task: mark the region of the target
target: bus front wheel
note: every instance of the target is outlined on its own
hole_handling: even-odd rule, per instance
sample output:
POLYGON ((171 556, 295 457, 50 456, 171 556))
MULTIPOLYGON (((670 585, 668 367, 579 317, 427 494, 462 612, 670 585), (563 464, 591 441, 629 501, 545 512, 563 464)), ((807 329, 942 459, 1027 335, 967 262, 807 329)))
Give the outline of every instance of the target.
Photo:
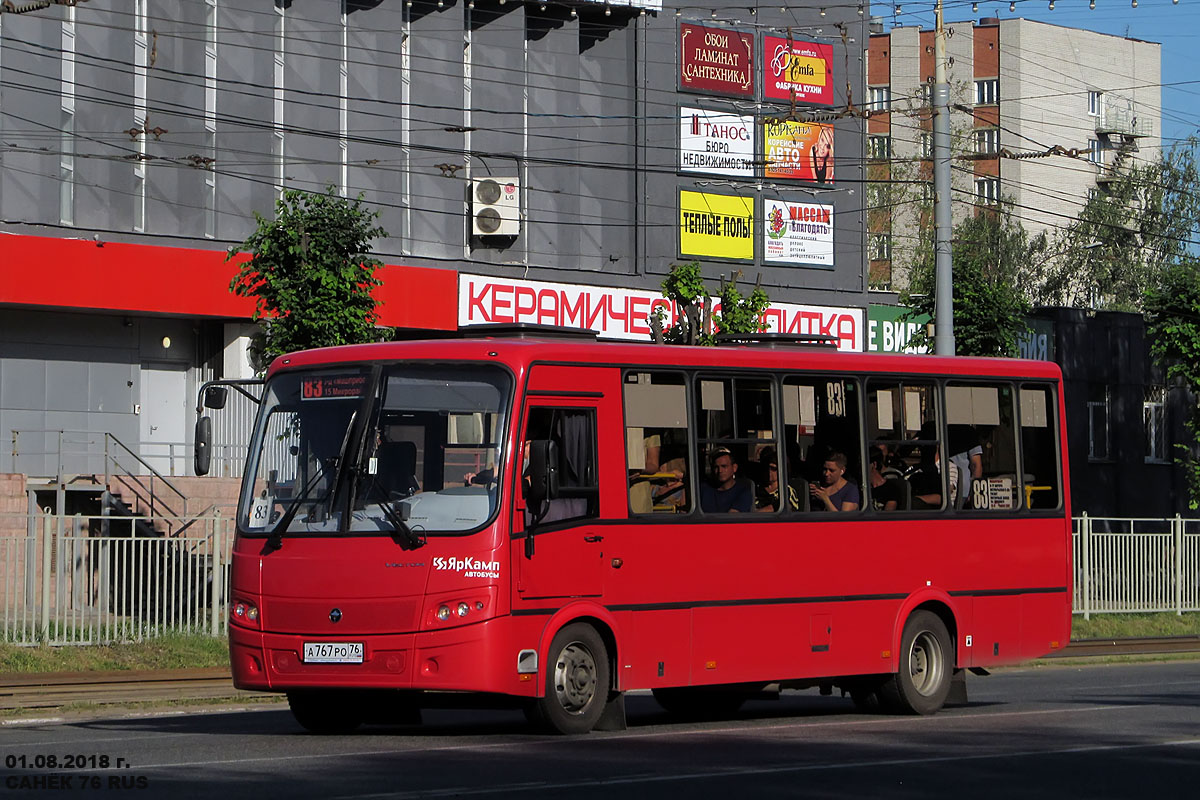
POLYGON ((886 708, 901 713, 927 715, 935 713, 942 707, 949 692, 954 665, 953 649, 948 631, 940 617, 930 611, 920 610, 908 617, 903 630, 898 672, 890 677, 879 689, 880 700, 886 708))
POLYGON ((594 628, 584 623, 575 623, 562 628, 554 638, 550 647, 545 672, 545 695, 533 702, 529 715, 536 724, 551 732, 570 735, 586 733, 593 729, 603 713, 608 699, 610 682, 608 654, 604 642, 594 628))
POLYGON ((352 699, 333 692, 289 692, 287 696, 289 705, 294 717, 300 725, 311 733, 324 735, 335 734, 348 734, 360 726, 363 720, 360 708, 352 699))

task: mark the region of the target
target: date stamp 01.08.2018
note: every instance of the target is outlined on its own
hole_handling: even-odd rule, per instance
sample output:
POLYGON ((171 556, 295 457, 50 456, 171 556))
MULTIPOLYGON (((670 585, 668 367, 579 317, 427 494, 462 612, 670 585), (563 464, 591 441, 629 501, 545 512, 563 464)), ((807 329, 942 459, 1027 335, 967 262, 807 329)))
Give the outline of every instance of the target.
POLYGON ((1 783, 8 791, 70 791, 143 790, 149 788, 149 777, 130 772, 132 765, 126 758, 106 754, 40 753, 36 754, 7 754, 4 759, 5 774, 1 783))

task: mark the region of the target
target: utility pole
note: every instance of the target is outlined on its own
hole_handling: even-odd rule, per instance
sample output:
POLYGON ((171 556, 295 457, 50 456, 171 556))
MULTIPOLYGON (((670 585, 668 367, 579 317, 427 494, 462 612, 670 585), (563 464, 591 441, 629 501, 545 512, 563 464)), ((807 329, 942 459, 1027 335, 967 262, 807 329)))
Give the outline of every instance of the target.
POLYGON ((951 205, 951 171, 949 103, 949 88, 947 74, 946 34, 943 23, 942 0, 937 0, 935 15, 935 66, 933 94, 933 141, 935 208, 935 311, 934 350, 937 355, 954 355, 953 303, 951 237, 952 222, 951 205))

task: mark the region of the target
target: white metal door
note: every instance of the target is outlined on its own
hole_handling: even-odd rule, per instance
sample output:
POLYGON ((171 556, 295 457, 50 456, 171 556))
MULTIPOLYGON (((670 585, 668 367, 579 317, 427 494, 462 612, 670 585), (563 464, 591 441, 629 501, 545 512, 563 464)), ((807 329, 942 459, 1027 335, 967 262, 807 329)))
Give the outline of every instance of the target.
POLYGON ((164 366, 142 365, 141 381, 141 457, 152 467, 163 475, 186 475, 187 452, 186 441, 187 369, 164 366))

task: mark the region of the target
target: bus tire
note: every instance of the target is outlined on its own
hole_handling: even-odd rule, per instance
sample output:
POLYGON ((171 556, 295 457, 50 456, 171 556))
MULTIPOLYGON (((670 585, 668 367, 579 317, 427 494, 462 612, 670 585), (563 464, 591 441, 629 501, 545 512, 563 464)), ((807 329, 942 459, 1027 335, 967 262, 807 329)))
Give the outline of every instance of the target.
POLYGON ((671 715, 695 719, 722 717, 734 714, 743 706, 748 697, 747 693, 734 690, 713 689, 704 687, 673 687, 652 689, 653 698, 671 715))
POLYGON ((904 626, 901 642, 899 672, 889 677, 879 689, 879 696, 885 708, 897 713, 927 715, 935 713, 943 706, 950 689, 954 665, 953 647, 946 627, 940 617, 930 611, 918 610, 909 617, 904 626))
POLYGON ((594 627, 584 623, 573 623, 560 630, 552 641, 546 662, 544 696, 536 700, 527 715, 540 727, 552 733, 576 735, 591 731, 603 713, 608 699, 610 683, 610 672, 607 648, 594 627))
POLYGON ((845 687, 857 711, 870 714, 878 714, 885 710, 880 694, 880 689, 887 678, 873 677, 862 677, 849 682, 845 687))
POLYGON ((309 732, 320 735, 350 734, 361 725, 363 720, 359 705, 352 698, 340 695, 336 692, 289 692, 287 695, 289 706, 297 722, 309 732))

